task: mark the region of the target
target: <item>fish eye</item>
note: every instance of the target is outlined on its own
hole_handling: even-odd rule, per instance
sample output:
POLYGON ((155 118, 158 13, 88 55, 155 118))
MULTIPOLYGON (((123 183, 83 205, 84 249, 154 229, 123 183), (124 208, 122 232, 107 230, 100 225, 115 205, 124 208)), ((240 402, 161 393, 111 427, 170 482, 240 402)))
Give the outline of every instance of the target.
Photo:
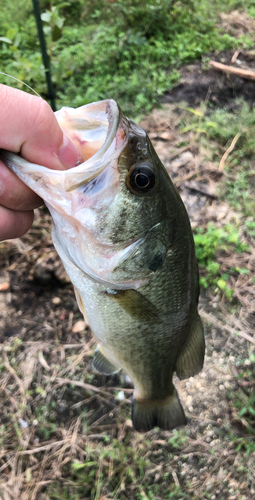
POLYGON ((126 185, 132 192, 137 193, 146 193, 150 191, 154 187, 155 183, 155 176, 154 172, 152 168, 146 165, 140 165, 138 168, 137 166, 132 170, 130 171, 128 176, 126 180, 126 185))

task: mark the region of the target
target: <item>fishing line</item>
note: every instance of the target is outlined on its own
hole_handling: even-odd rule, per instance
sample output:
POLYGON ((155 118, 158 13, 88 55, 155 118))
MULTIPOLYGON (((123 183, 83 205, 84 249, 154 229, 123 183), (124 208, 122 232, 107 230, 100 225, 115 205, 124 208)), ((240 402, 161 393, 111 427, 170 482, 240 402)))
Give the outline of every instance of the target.
POLYGON ((27 84, 24 82, 18 79, 17 78, 5 73, 0 71, 0 75, 1 74, 8 77, 21 83, 27 87, 33 92, 40 98, 42 99, 42 97, 32 88, 27 84))

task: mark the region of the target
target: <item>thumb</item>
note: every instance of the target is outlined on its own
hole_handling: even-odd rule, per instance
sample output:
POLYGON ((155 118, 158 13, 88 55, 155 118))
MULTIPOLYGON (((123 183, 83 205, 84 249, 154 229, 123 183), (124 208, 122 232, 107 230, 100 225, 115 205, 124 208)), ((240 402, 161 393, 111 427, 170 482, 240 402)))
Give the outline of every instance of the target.
POLYGON ((31 162, 43 165, 48 168, 53 169, 67 169, 75 166, 78 159, 78 153, 75 146, 69 137, 62 130, 53 112, 47 102, 40 98, 10 87, 4 85, 0 85, 0 147, 16 153, 20 153, 22 157, 31 162))

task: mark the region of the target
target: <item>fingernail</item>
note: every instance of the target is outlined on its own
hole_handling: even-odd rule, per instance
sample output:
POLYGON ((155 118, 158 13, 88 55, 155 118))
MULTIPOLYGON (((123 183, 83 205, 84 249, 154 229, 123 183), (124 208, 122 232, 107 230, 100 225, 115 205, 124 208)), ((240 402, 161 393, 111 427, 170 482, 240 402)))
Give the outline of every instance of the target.
POLYGON ((63 142, 58 152, 58 157, 61 162, 65 168, 71 168, 75 166, 78 161, 78 153, 76 148, 74 144, 64 131, 63 134, 63 142))

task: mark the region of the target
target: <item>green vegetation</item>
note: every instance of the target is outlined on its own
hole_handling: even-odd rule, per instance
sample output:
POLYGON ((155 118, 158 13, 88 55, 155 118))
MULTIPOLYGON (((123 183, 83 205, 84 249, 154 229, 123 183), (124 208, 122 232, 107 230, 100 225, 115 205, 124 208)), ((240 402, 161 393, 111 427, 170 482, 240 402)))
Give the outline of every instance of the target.
MULTIPOLYGON (((158 497, 163 498, 185 498, 183 492, 174 483, 171 472, 167 468, 167 463, 172 457, 171 453, 162 468, 162 481, 158 484, 153 484, 153 473, 145 475, 146 470, 153 469, 152 458, 152 443, 148 440, 143 440, 135 446, 127 439, 122 443, 115 439, 111 441, 110 446, 105 443, 87 446, 86 451, 86 455, 82 461, 74 460, 65 467, 65 473, 70 479, 70 485, 62 487, 59 483, 53 484, 49 491, 51 500, 59 500, 73 498, 77 499, 86 498, 100 499, 106 492, 110 493, 111 498, 125 499, 128 491, 133 491, 132 495, 135 500, 153 500, 158 497)), ((185 431, 178 432, 180 441, 187 441, 183 436, 185 431)), ((180 451, 181 447, 175 446, 176 452, 180 451)))
MULTIPOLYGON (((120 403, 114 396, 111 383, 102 387, 98 387, 89 363, 90 354, 84 351, 84 344, 77 344, 78 350, 69 348, 65 362, 58 366, 55 361, 59 354, 60 342, 48 341, 46 350, 40 354, 42 342, 18 342, 14 339, 0 349, 1 362, 0 369, 5 385, 0 413, 1 420, 0 431, 0 444, 3 456, 13 450, 17 460, 17 467, 13 464, 13 472, 23 478, 24 488, 28 493, 43 489, 47 500, 75 499, 80 500, 87 498, 98 500, 103 497, 138 500, 153 500, 157 498, 176 499, 188 498, 176 481, 172 461, 177 455, 181 455, 189 440, 188 432, 186 428, 169 432, 159 440, 160 434, 158 428, 151 431, 149 436, 134 432, 130 420, 130 406, 132 395, 126 392, 125 403, 120 403), (82 382, 89 373, 96 391, 83 389, 71 384, 72 380, 82 382), (69 382, 59 386, 59 376, 71 376, 69 382), (52 377, 48 377, 47 363, 53 367, 52 377), (112 409, 112 414, 107 416, 101 397, 106 407, 112 409), (27 446, 31 447, 31 453, 26 454, 27 446), (98 428, 97 419, 102 421, 98 428), (88 425, 90 415, 92 423, 88 425)), ((3 479, 8 481, 8 467, 3 469, 0 484, 0 492, 3 479)))
POLYGON ((250 251, 246 241, 248 237, 254 238, 255 234, 254 212, 255 208, 254 190, 255 186, 254 177, 255 151, 255 121, 254 112, 247 102, 236 100, 234 106, 215 108, 207 103, 203 103, 196 109, 184 107, 188 113, 183 119, 181 131, 185 133, 192 131, 206 159, 218 166, 222 161, 221 169, 224 174, 218 193, 220 199, 229 203, 239 216, 234 216, 231 224, 216 226, 210 222, 206 228, 196 228, 194 236, 197 255, 201 271, 200 283, 205 289, 212 285, 216 291, 221 290, 228 299, 232 298, 234 290, 228 283, 230 276, 236 277, 240 274, 248 274, 248 270, 244 267, 232 267, 226 268, 223 257, 231 254, 250 251), (227 152, 224 159, 223 152, 227 152))
POLYGON ((234 392, 230 390, 228 395, 230 400, 234 419, 236 425, 236 429, 229 430, 229 435, 235 446, 237 451, 243 450, 246 454, 255 453, 255 445, 254 441, 255 431, 255 394, 254 390, 255 382, 254 383, 255 375, 255 357, 254 350, 250 350, 247 358, 239 361, 237 364, 238 376, 238 388, 234 392), (242 431, 244 431, 246 435, 244 437, 242 431))
MULTIPOLYGON (((42 17, 51 61, 52 75, 59 107, 66 105, 78 106, 89 102, 111 97, 117 100, 126 113, 132 116, 150 111, 159 101, 161 95, 178 81, 178 67, 183 63, 200 58, 210 50, 221 50, 237 46, 239 41, 215 27, 216 14, 208 3, 195 0, 162 0, 143 2, 139 0, 91 1, 69 1, 63 3, 42 1, 42 17)), ((10 6, 8 1, 1 9, 0 20, 3 35, 0 39, 0 69, 5 72, 27 83, 43 96, 47 95, 43 68, 33 12, 30 2, 23 0, 22 4, 16 0, 10 6)), ((12 81, 6 77, 1 76, 2 82, 12 85, 12 81)), ((225 9, 229 8, 231 2, 225 0, 225 9)), ((249 43, 248 37, 241 45, 249 43)))
POLYGON ((220 253, 235 252, 239 253, 250 250, 246 242, 241 242, 238 229, 230 224, 223 227, 217 227, 210 223, 209 222, 207 230, 197 228, 194 235, 197 257, 199 264, 204 271, 200 278, 200 284, 205 288, 212 286, 223 291, 228 299, 232 299, 233 291, 227 284, 230 274, 238 275, 238 273, 243 274, 249 273, 246 268, 230 268, 228 272, 222 272, 221 265, 216 257, 216 253, 220 253))
POLYGON ((207 151, 207 158, 218 165, 223 155, 222 151, 227 151, 230 146, 234 145, 233 149, 228 155, 224 163, 224 167, 225 175, 221 184, 221 189, 219 195, 230 202, 234 209, 237 210, 247 217, 254 217, 255 203, 253 192, 255 187, 254 174, 255 150, 255 116, 252 107, 247 103, 237 99, 234 106, 229 109, 224 107, 215 109, 204 102, 198 109, 185 108, 191 113, 189 117, 184 120, 182 131, 193 130, 203 149, 207 151))

